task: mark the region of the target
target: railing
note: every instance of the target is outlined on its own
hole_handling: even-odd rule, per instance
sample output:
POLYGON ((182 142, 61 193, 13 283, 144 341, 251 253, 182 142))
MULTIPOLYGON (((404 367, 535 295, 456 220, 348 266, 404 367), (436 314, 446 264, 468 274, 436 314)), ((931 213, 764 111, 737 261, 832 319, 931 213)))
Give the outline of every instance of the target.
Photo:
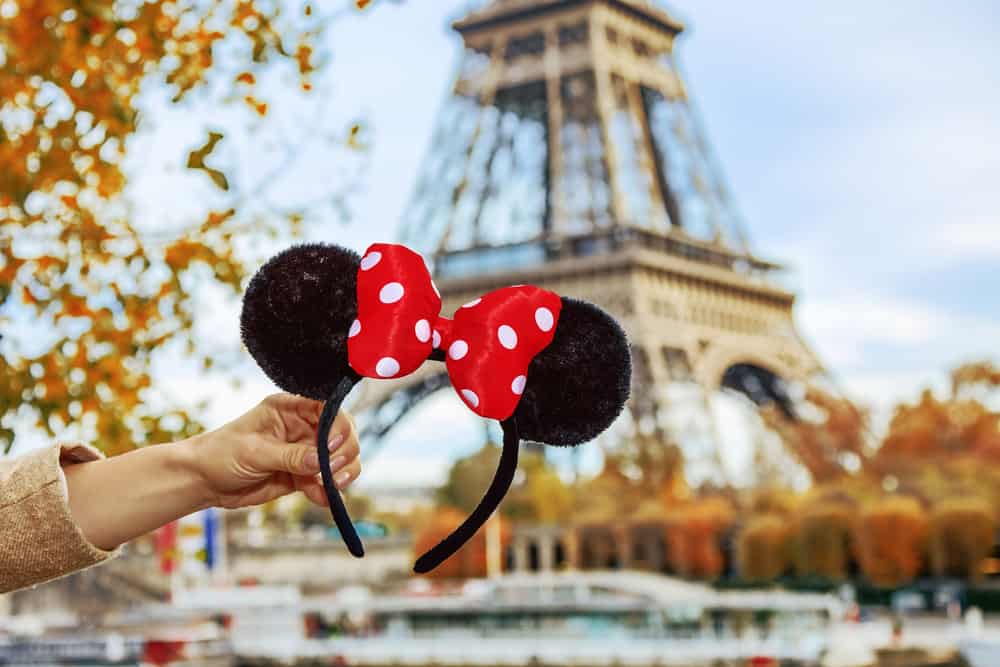
POLYGON ((276 651, 266 640, 236 643, 237 654, 249 658, 280 657, 284 659, 325 658, 340 656, 353 665, 407 664, 412 665, 525 665, 534 664, 557 665, 675 665, 710 664, 714 661, 747 659, 758 656, 768 656, 783 660, 812 663, 818 660, 826 645, 824 636, 779 640, 737 639, 725 640, 714 638, 646 640, 609 637, 582 639, 560 639, 546 638, 520 639, 509 637, 491 639, 450 637, 446 640, 381 637, 361 639, 305 640, 281 647, 276 651))
POLYGON ((639 228, 627 228, 600 233, 554 239, 541 239, 508 245, 486 246, 445 253, 437 257, 435 263, 436 275, 443 279, 462 278, 501 272, 523 270, 561 259, 592 257, 611 254, 628 247, 640 247, 662 252, 671 256, 732 271, 750 279, 785 289, 790 288, 788 271, 784 267, 720 245, 687 237, 679 233, 666 235, 639 228))

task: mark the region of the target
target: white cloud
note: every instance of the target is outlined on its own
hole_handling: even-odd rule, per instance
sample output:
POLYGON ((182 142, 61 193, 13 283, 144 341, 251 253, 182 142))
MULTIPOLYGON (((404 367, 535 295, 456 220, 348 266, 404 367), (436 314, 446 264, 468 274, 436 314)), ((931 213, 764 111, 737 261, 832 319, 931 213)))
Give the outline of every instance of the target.
MULTIPOLYGON (((903 345, 926 344, 935 337, 935 330, 942 322, 941 314, 926 305, 870 297, 866 299, 825 301, 817 300, 808 300, 803 303, 800 312, 800 320, 806 323, 805 328, 815 338, 830 344, 833 349, 848 343, 856 350, 859 343, 887 343, 903 345)), ((857 360, 856 354, 848 354, 838 361, 842 363, 850 363, 857 360)))
POLYGON ((369 462, 364 462, 362 474, 359 478, 357 489, 362 492, 369 488, 418 487, 436 487, 442 485, 447 478, 448 471, 455 458, 451 456, 426 457, 411 454, 404 456, 380 456, 369 462))
POLYGON ((807 338, 813 342, 821 358, 830 370, 842 383, 849 396, 880 409, 886 409, 899 400, 911 400, 927 387, 940 391, 946 390, 946 374, 948 369, 963 361, 995 356, 996 341, 1000 340, 1000 321, 989 318, 956 314, 932 305, 874 296, 867 299, 806 301, 801 308, 799 318, 807 338))
POLYGON ((967 261, 1000 260, 1000 217, 994 212, 991 216, 995 219, 965 220, 937 226, 928 237, 924 250, 930 262, 935 258, 949 262, 967 261))

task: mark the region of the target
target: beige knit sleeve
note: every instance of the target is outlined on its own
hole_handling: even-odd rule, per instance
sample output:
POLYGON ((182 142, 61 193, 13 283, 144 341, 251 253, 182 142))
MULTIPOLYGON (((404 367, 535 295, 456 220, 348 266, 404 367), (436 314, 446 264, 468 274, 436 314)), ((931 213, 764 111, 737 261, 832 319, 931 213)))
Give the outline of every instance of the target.
POLYGON ((89 543, 74 521, 69 508, 67 486, 62 467, 103 458, 97 450, 83 445, 56 445, 12 459, 0 459, 0 594, 53 579, 92 566, 116 555, 118 551, 104 551, 89 543))

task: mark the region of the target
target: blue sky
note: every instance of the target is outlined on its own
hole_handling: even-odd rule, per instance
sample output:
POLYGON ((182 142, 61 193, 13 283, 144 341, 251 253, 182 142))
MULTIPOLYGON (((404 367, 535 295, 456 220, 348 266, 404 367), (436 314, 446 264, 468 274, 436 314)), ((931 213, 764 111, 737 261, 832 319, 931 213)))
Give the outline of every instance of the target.
MULTIPOLYGON (((883 411, 895 401, 914 397, 924 385, 942 386, 947 368, 962 360, 1000 357, 1000 196, 1000 6, 990 0, 955 2, 718 2, 679 0, 668 7, 689 26, 677 45, 679 59, 710 139, 747 223, 754 251, 793 266, 799 300, 797 318, 802 331, 850 395, 883 411)), ((467 2, 416 0, 399 4, 377 0, 366 14, 343 18, 329 33, 333 95, 328 113, 331 128, 362 115, 370 125, 373 143, 350 225, 323 224, 311 236, 362 248, 371 242, 392 239, 428 147, 435 116, 450 85, 461 44, 446 27, 467 2)), ((402 428, 369 467, 376 482, 429 481, 439 476, 453 455, 475 448, 483 428, 445 395, 402 428), (446 443, 435 436, 444 429, 452 435, 446 443)), ((209 412, 210 425, 235 415, 270 388, 253 367, 246 370, 247 387, 234 395, 190 372, 171 367, 162 377, 181 392, 224 395, 209 412)), ((204 135, 200 120, 180 110, 146 138, 175 162, 177 142, 197 144, 204 135)), ((205 314, 204 325, 223 336, 235 335, 235 307, 205 314)), ((323 155, 303 155, 301 162, 312 179, 336 178, 337 170, 323 155)), ((164 191, 163 179, 138 177, 132 193, 164 191)), ((175 205, 201 208, 199 190, 190 190, 175 205)), ((290 193, 308 181, 283 183, 290 193)))

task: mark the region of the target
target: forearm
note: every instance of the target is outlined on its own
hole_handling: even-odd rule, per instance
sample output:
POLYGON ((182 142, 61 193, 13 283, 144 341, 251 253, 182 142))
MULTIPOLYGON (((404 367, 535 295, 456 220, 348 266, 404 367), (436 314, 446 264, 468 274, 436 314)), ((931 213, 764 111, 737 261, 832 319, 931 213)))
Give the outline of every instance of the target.
POLYGON ((117 457, 65 467, 69 505, 74 518, 83 533, 92 544, 103 549, 111 549, 181 517, 209 506, 211 496, 196 469, 192 440, 146 447, 117 457))

